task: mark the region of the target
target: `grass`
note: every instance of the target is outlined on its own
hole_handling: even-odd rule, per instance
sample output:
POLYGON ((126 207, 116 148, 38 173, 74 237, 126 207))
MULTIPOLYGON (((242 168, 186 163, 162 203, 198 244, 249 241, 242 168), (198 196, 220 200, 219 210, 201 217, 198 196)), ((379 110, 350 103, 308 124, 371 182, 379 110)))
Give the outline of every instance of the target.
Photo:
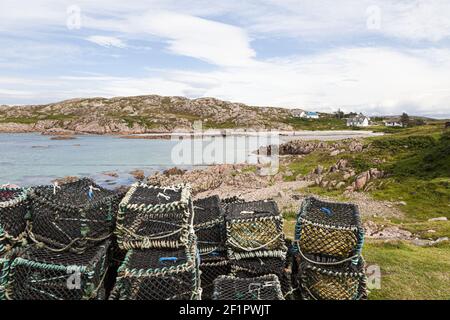
POLYGON ((322 152, 316 151, 308 155, 297 159, 296 159, 288 164, 289 165, 281 167, 281 171, 285 172, 288 171, 292 172, 292 175, 282 177, 286 181, 294 181, 297 175, 305 175, 313 171, 317 166, 319 164, 324 165, 322 166, 327 167, 337 162, 329 156, 329 152, 322 152))
POLYGON ((296 130, 337 130, 350 129, 346 125, 346 120, 343 119, 331 118, 308 119, 302 118, 291 117, 283 120, 281 120, 285 123, 292 126, 296 130))
POLYGON ((381 289, 371 291, 368 299, 392 299, 396 300, 413 299, 448 299, 450 296, 450 267, 450 244, 443 244, 431 247, 420 247, 402 242, 386 243, 387 242, 367 241, 362 252, 368 265, 379 265, 381 270, 381 289))
MULTIPOLYGON (((450 262, 450 243, 444 243, 430 247, 421 247, 399 241, 392 242, 388 242, 373 240, 366 240, 363 250, 363 255, 366 261, 367 266, 378 265, 381 270, 381 286, 378 290, 372 287, 368 299, 377 300, 429 299, 448 299, 450 296, 450 262)), ((295 227, 295 213, 285 213, 284 230, 286 238, 293 239, 295 227)), ((428 223, 428 227, 439 228, 438 222, 428 223)), ((407 229, 414 230, 414 224, 402 225, 407 229)), ((369 286, 373 283, 369 273, 369 286)), ((450 226, 450 221, 446 226, 447 230, 450 226)))
POLYGON ((381 200, 386 200, 395 202, 402 201, 406 202, 406 205, 401 207, 401 210, 406 213, 406 218, 410 221, 418 220, 421 221, 436 217, 443 216, 450 218, 450 178, 443 178, 428 180, 413 178, 409 178, 399 179, 389 178, 382 187, 371 192, 374 199, 381 200))
POLYGON ((42 120, 62 121, 73 120, 77 118, 73 115, 51 114, 49 115, 38 116, 22 117, 12 117, 0 118, 0 123, 8 123, 27 124, 34 124, 42 120))

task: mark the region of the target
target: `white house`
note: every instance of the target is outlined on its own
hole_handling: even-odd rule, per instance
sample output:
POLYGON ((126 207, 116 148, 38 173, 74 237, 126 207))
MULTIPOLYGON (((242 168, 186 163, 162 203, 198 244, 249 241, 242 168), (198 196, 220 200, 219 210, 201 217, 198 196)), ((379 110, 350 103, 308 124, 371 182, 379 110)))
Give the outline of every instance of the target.
POLYGON ((309 119, 317 119, 319 118, 319 114, 316 112, 308 112, 310 111, 306 112, 306 113, 305 117, 309 119))
POLYGON ((305 111, 300 109, 293 109, 291 112, 294 117, 301 118, 314 119, 318 119, 319 117, 318 113, 316 112, 305 111))
POLYGON ((352 118, 347 119, 347 126, 349 127, 353 126, 360 127, 365 127, 369 126, 370 120, 370 118, 365 116, 361 113, 360 114, 352 118))
POLYGON ((293 117, 301 118, 305 117, 306 113, 304 110, 300 109, 293 109, 292 108, 291 113, 293 117))
POLYGON ((390 120, 385 120, 383 121, 385 125, 385 126, 392 127, 403 127, 403 126, 402 122, 398 119, 388 119, 390 120))

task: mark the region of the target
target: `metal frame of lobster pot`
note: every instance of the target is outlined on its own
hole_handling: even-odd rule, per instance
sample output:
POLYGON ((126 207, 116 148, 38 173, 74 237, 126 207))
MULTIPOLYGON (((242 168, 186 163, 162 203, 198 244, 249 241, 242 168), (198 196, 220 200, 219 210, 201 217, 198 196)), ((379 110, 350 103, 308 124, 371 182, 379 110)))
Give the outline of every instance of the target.
POLYGON ((40 186, 32 188, 30 206, 30 221, 28 221, 27 230, 29 238, 34 242, 49 249, 57 252, 65 250, 81 253, 93 246, 109 238, 114 230, 115 218, 119 203, 124 194, 105 189, 95 184, 92 179, 85 178, 59 185, 40 186))
POLYGON ((119 247, 124 250, 135 249, 164 248, 176 249, 186 247, 189 243, 190 236, 193 232, 193 205, 191 197, 191 189, 189 185, 179 185, 167 187, 148 185, 144 183, 134 183, 119 205, 119 209, 117 217, 117 222, 115 231, 119 247))

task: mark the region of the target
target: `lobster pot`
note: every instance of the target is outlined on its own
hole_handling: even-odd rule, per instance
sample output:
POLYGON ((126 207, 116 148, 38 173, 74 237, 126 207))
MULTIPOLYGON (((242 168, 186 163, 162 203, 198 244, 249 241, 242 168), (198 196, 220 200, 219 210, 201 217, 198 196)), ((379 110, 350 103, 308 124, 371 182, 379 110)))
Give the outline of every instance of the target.
POLYGON ((229 197, 221 199, 221 206, 224 213, 226 213, 227 209, 230 204, 237 203, 241 203, 245 202, 245 200, 237 196, 231 196, 233 197, 229 197))
POLYGON ((279 280, 277 276, 272 274, 268 274, 260 277, 248 278, 237 278, 233 276, 219 276, 214 282, 214 290, 213 299, 216 300, 284 300, 279 280))
POLYGON ((105 299, 103 281, 107 271, 109 241, 106 241, 94 248, 88 248, 83 254, 79 254, 67 251, 58 253, 40 247, 36 245, 32 245, 20 252, 10 264, 8 280, 5 287, 6 295, 7 299, 18 300, 72 300, 105 299))
POLYGON ((354 263, 357 263, 362 249, 364 238, 364 231, 361 223, 358 209, 356 205, 344 203, 334 203, 321 201, 314 198, 307 198, 302 205, 297 220, 295 234, 296 243, 297 243, 296 249, 302 253, 316 255, 337 261, 352 259, 354 263))
POLYGON ((194 229, 197 239, 198 250, 201 254, 211 252, 218 250, 225 250, 225 228, 224 215, 220 203, 220 199, 216 196, 205 198, 194 201, 194 229))
POLYGON ((200 269, 201 273, 202 300, 211 300, 213 295, 214 284, 214 280, 223 275, 228 275, 231 271, 230 267, 230 263, 226 256, 226 251, 220 251, 218 252, 212 252, 205 255, 201 255, 200 269))
POLYGON ((153 249, 149 250, 133 249, 128 252, 123 262, 118 271, 118 275, 115 287, 109 299, 122 300, 187 300, 198 299, 200 295, 200 281, 198 256, 194 245, 189 245, 189 249, 184 248, 174 249, 153 249))
POLYGON ((22 250, 22 247, 18 247, 10 250, 4 254, 0 256, 0 302, 1 300, 5 300, 7 299, 6 290, 6 286, 8 282, 9 276, 9 272, 11 263, 13 262, 19 251, 20 250, 22 250))
POLYGON ((278 211, 278 207, 274 201, 254 201, 256 202, 234 203, 229 205, 227 209, 226 220, 226 227, 227 239, 226 243, 229 259, 238 259, 260 257, 272 257, 285 258, 287 249, 285 245, 283 230, 283 222, 282 217, 278 211))
POLYGON ((28 228, 29 237, 35 242, 43 244, 52 249, 66 249, 77 252, 81 252, 90 247, 106 239, 111 235, 114 228, 115 217, 122 194, 102 188, 89 179, 81 179, 74 182, 64 184, 57 188, 53 186, 43 186, 33 189, 31 205, 31 222, 28 228))
POLYGON ((241 278, 255 277, 262 276, 268 274, 272 274, 276 275, 280 283, 282 292, 285 297, 290 296, 292 289, 291 284, 290 273, 288 273, 285 259, 277 258, 253 258, 237 260, 231 260, 231 275, 241 278))
POLYGON ((164 187, 147 185, 142 183, 136 183, 130 189, 120 204, 117 220, 116 231, 117 239, 119 247, 126 250, 132 249, 161 248, 175 249, 187 246, 193 225, 193 206, 191 198, 191 190, 189 186, 181 185, 170 187, 164 187))
POLYGON ((301 297, 307 300, 360 300, 367 299, 367 282, 364 270, 364 260, 360 258, 357 264, 349 263, 345 263, 337 265, 320 265, 316 263, 311 263, 303 258, 299 264, 299 278, 301 297))
POLYGON ((20 188, 0 188, 0 254, 5 252, 15 245, 24 241, 26 234, 26 220, 25 220, 28 208, 28 198, 29 190, 20 188))

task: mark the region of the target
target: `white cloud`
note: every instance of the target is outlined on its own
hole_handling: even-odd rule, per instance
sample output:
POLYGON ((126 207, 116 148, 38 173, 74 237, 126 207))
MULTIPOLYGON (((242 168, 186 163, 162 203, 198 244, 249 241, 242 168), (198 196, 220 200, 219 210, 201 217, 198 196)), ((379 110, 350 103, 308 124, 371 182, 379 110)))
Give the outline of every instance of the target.
POLYGON ((91 36, 86 39, 87 40, 98 45, 105 47, 110 47, 125 48, 126 44, 120 39, 115 37, 107 36, 102 36, 96 35, 98 36, 91 36))
POLYGON ((169 50, 174 53, 201 59, 214 64, 225 66, 234 66, 245 65, 251 63, 251 59, 255 56, 255 52, 250 48, 249 39, 245 31, 241 29, 228 24, 221 23, 193 16, 168 12, 146 14, 139 19, 133 19, 133 24, 142 25, 144 30, 152 34, 169 39, 169 50))

